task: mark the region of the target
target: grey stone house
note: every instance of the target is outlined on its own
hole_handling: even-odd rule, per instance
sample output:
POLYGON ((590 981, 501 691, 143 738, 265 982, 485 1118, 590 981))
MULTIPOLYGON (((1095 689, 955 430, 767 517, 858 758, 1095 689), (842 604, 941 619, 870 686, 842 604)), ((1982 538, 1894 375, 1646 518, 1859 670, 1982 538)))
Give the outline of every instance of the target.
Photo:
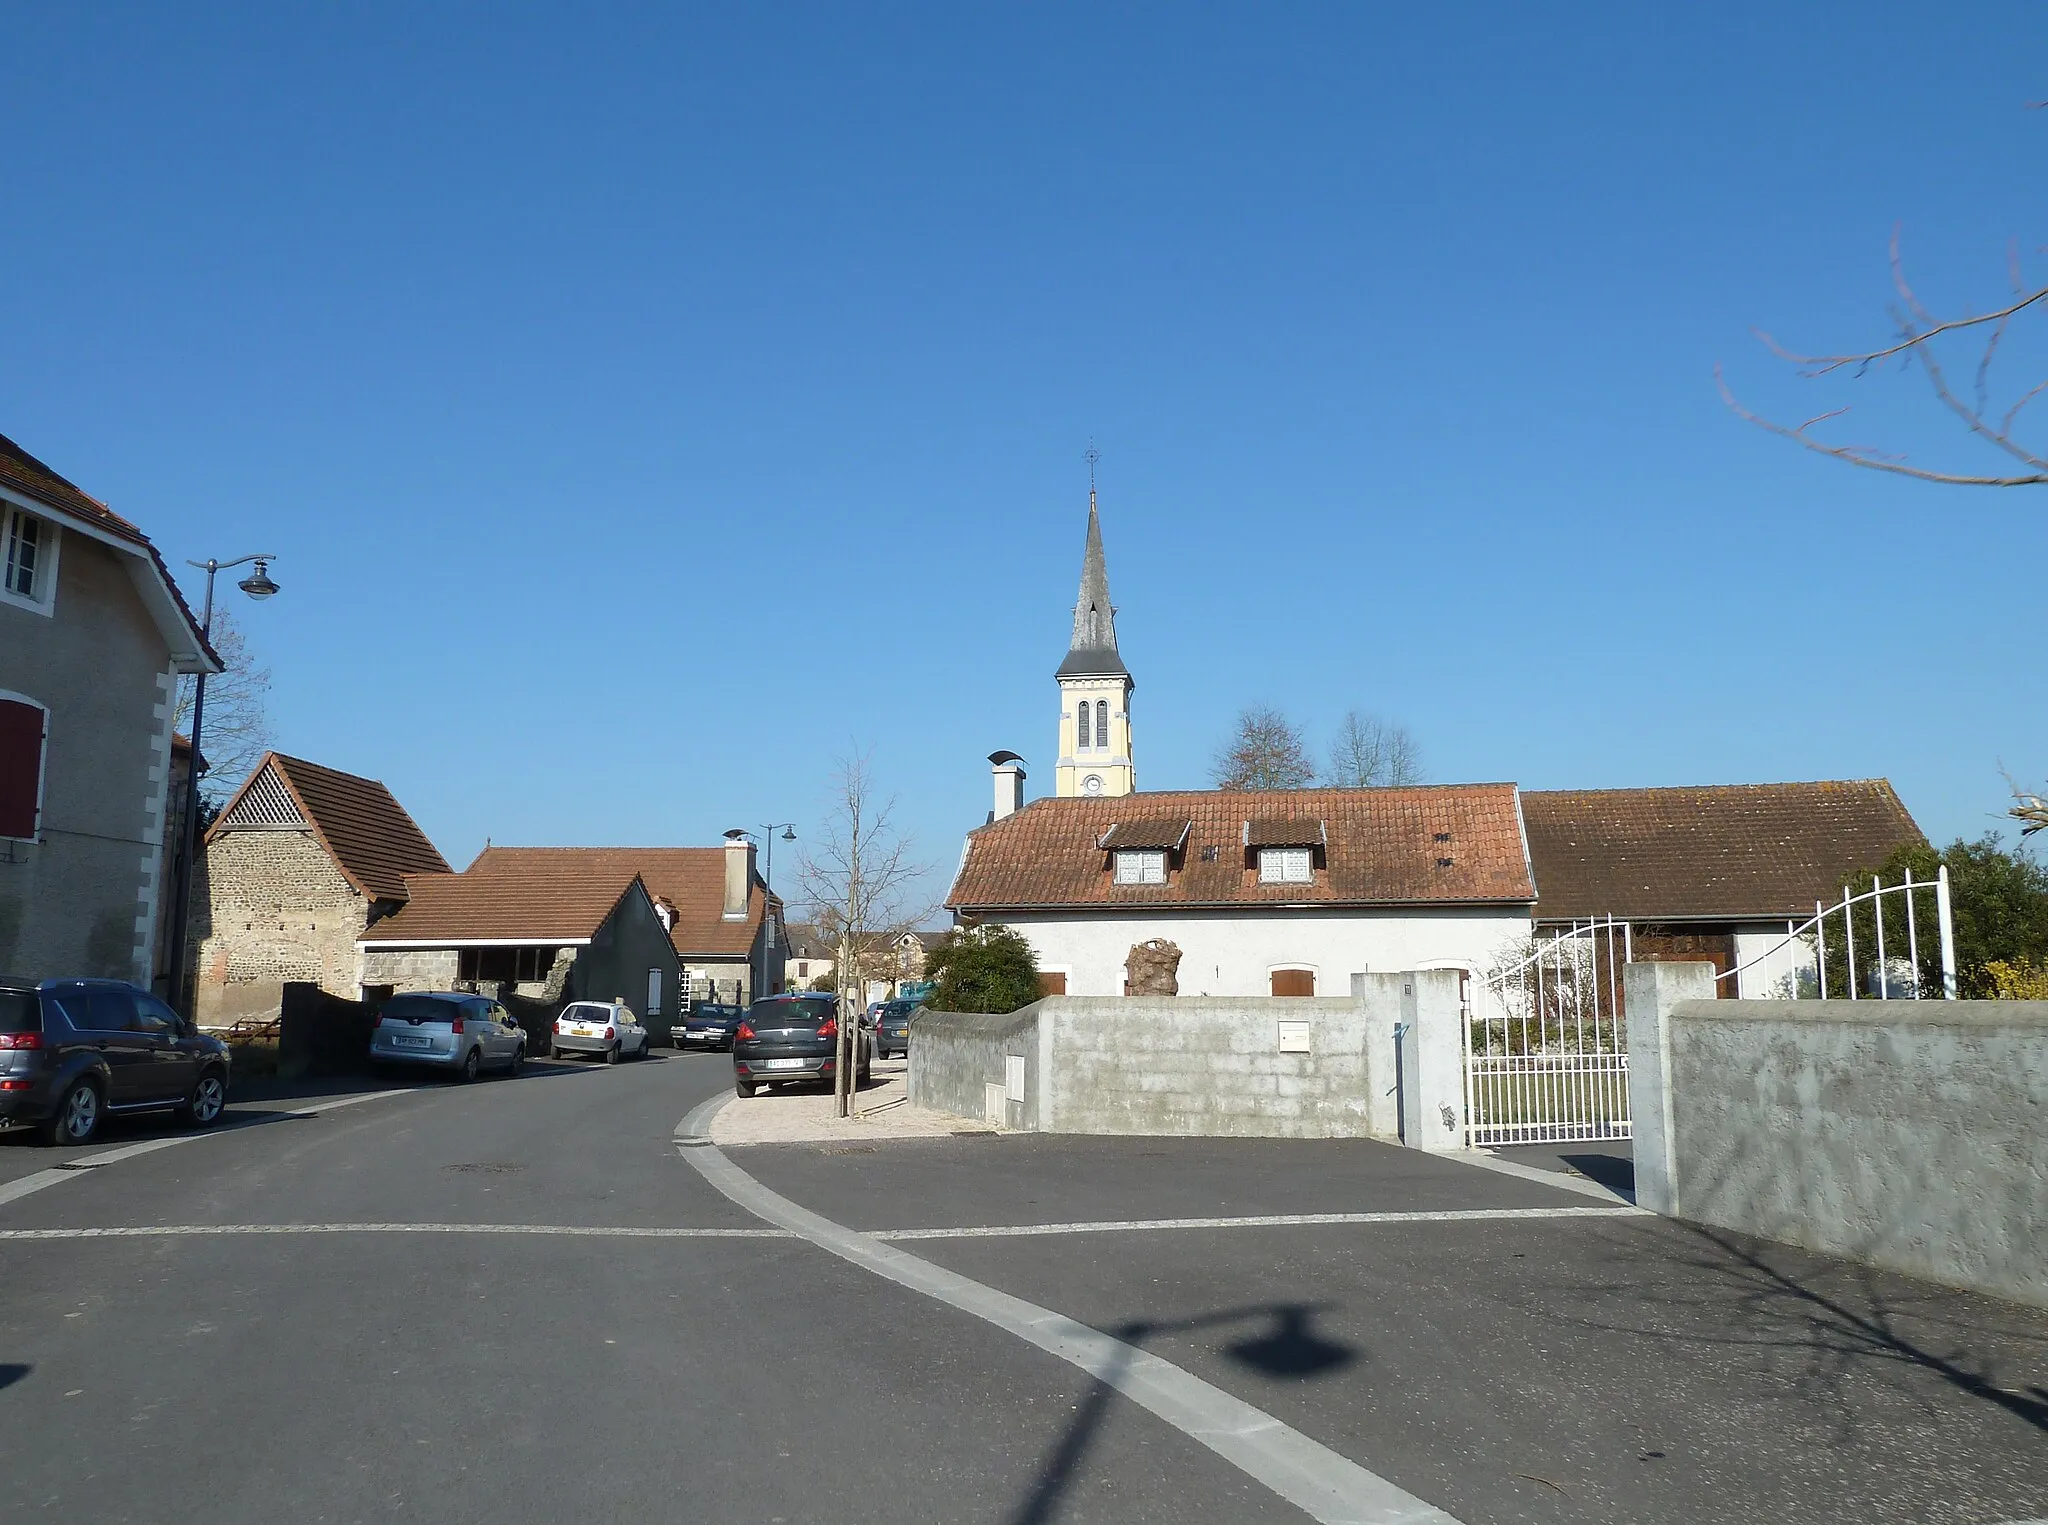
POLYGON ((222 1023, 279 1009, 284 981, 306 981, 347 1000, 358 996, 358 939, 372 925, 408 901, 407 875, 451 873, 444 858, 383 783, 273 752, 266 755, 207 832, 195 887, 193 940, 197 946, 196 1010, 200 1022, 222 1023))
POLYGON ((406 904, 368 927, 358 940, 360 982, 366 999, 379 999, 398 990, 484 989, 531 1016, 535 1006, 556 1007, 571 1000, 622 1001, 644 1020, 654 1038, 665 1041, 682 995, 682 971, 662 916, 640 873, 571 849, 489 849, 465 873, 408 875, 406 904))
POLYGON ((221 670, 158 554, 144 532, 0 436, 0 970, 26 977, 84 976, 152 980, 163 904, 171 892, 164 854, 176 681, 181 674, 221 670))

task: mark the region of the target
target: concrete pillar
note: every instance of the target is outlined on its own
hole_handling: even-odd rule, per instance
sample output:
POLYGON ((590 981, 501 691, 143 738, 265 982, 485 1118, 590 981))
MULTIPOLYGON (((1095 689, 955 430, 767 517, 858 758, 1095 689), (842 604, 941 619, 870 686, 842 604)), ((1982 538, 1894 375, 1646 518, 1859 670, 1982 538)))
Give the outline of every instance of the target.
POLYGON ((1403 989, 1408 977, 1394 973, 1351 973, 1350 980, 1351 996, 1361 1009, 1366 1049, 1365 1071, 1368 1087, 1366 1123, 1368 1132, 1375 1138, 1392 1140, 1403 1136, 1400 1082, 1402 1071, 1398 1047, 1404 1022, 1403 989))
POLYGON ((1670 1082, 1670 1012, 1680 1001, 1711 1000, 1716 996, 1715 970, 1711 962, 1651 962, 1626 965, 1624 989, 1629 1059, 1629 1085, 1636 1202, 1640 1206, 1668 1216, 1679 1216, 1677 1166, 1672 1152, 1673 1126, 1670 1082))
POLYGON ((1403 1144, 1437 1152, 1462 1150, 1465 1146, 1463 1025, 1466 1021, 1459 970, 1432 970, 1395 974, 1353 974, 1352 992, 1371 1012, 1391 1010, 1398 1013, 1398 1034, 1388 1033, 1396 1063, 1394 1083, 1398 1088, 1398 1133, 1403 1144))

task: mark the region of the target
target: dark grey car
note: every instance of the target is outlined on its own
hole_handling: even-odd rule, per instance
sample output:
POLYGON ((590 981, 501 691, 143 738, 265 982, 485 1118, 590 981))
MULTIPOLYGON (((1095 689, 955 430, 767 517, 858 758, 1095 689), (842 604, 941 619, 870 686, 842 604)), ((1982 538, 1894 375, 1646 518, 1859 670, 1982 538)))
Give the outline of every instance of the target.
POLYGON ((885 1003, 874 1025, 875 1057, 887 1058, 897 1055, 907 1055, 909 1029, 916 1016, 926 1009, 922 1002, 912 999, 897 999, 885 1003))
POLYGON ((227 1099, 231 1062, 225 1043, 203 1034, 150 993, 124 982, 108 980, 52 980, 39 982, 0 978, 0 1128, 32 1126, 46 1143, 77 1145, 91 1141, 107 1114, 171 1109, 192 1126, 207 1126, 218 1120, 227 1099))
MULTIPOLYGON (((742 1097, 752 1097, 759 1086, 802 1081, 831 1081, 836 1077, 839 1028, 836 997, 827 993, 775 996, 754 1002, 735 1032, 733 1046, 736 1093, 742 1097)), ((856 1083, 867 1081, 872 1055, 872 1036, 855 1024, 856 1083)))

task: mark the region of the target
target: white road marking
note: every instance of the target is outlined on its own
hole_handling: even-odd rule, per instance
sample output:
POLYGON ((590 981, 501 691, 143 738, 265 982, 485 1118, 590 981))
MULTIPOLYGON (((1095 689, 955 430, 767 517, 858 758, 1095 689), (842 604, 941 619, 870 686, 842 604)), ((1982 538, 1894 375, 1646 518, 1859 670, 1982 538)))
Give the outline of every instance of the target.
POLYGON ((1324 1225, 1362 1225, 1582 1218, 1655 1216, 1644 1209, 1618 1206, 1297 1214, 1143 1220, 1109 1220, 1027 1225, 868 1231, 868 1237, 883 1241, 902 1241, 1013 1237, 1193 1229, 1221 1229, 1324 1225))
POLYGON ((1050 1310, 989 1287, 824 1218, 762 1186, 704 1137, 711 1116, 730 1096, 715 1098, 690 1112, 676 1131, 679 1152, 710 1184, 747 1210, 876 1275, 982 1319, 1074 1365, 1166 1421, 1325 1525, 1459 1525, 1453 1517, 1257 1409, 1165 1360, 1050 1310))
POLYGON ((1455 1161, 1503 1175, 1582 1195, 1606 1202, 1634 1206, 1633 1195, 1605 1187, 1589 1179, 1502 1159, 1490 1153, 1475 1150, 1437 1153, 1434 1157, 1455 1161))
POLYGON ((346 1234, 457 1235, 467 1234, 658 1239, 777 1239, 793 1237, 786 1231, 775 1229, 436 1223, 362 1223, 175 1225, 0 1230, 0 1242, 17 1242, 168 1237, 217 1237, 346 1234))
POLYGON ((214 1128, 122 1146, 71 1159, 61 1164, 0 1185, 0 1206, 89 1173, 93 1168, 207 1138, 222 1136, 292 1118, 313 1118, 326 1111, 336 1110, 391 1096, 413 1094, 421 1087, 406 1087, 321 1099, 315 1104, 283 1112, 243 1118, 229 1112, 214 1128))

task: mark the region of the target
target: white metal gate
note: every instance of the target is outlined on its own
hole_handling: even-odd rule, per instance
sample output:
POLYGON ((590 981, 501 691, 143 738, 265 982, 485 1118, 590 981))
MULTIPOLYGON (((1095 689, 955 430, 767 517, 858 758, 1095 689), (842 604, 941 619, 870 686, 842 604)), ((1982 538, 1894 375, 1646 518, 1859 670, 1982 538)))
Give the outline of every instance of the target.
MULTIPOLYGON (((1528 955, 1467 985, 1464 1042, 1467 1147, 1626 1139, 1632 1137, 1622 971, 1633 957, 1633 927, 1608 915, 1535 937, 1528 955)), ((1789 950, 1793 969, 1764 998, 1956 999, 1957 979, 1950 889, 1945 865, 1933 879, 1885 885, 1873 877, 1868 892, 1844 891, 1839 904, 1816 903, 1813 919, 1787 929, 1782 939, 1715 976, 1735 995, 1747 970, 1782 965, 1789 950)))
POLYGON ((1629 925, 1609 917, 1580 923, 1537 939, 1529 956, 1474 983, 1464 1025, 1467 1147, 1631 1138, 1625 1025, 1621 1015, 1621 975, 1633 948, 1629 925))

